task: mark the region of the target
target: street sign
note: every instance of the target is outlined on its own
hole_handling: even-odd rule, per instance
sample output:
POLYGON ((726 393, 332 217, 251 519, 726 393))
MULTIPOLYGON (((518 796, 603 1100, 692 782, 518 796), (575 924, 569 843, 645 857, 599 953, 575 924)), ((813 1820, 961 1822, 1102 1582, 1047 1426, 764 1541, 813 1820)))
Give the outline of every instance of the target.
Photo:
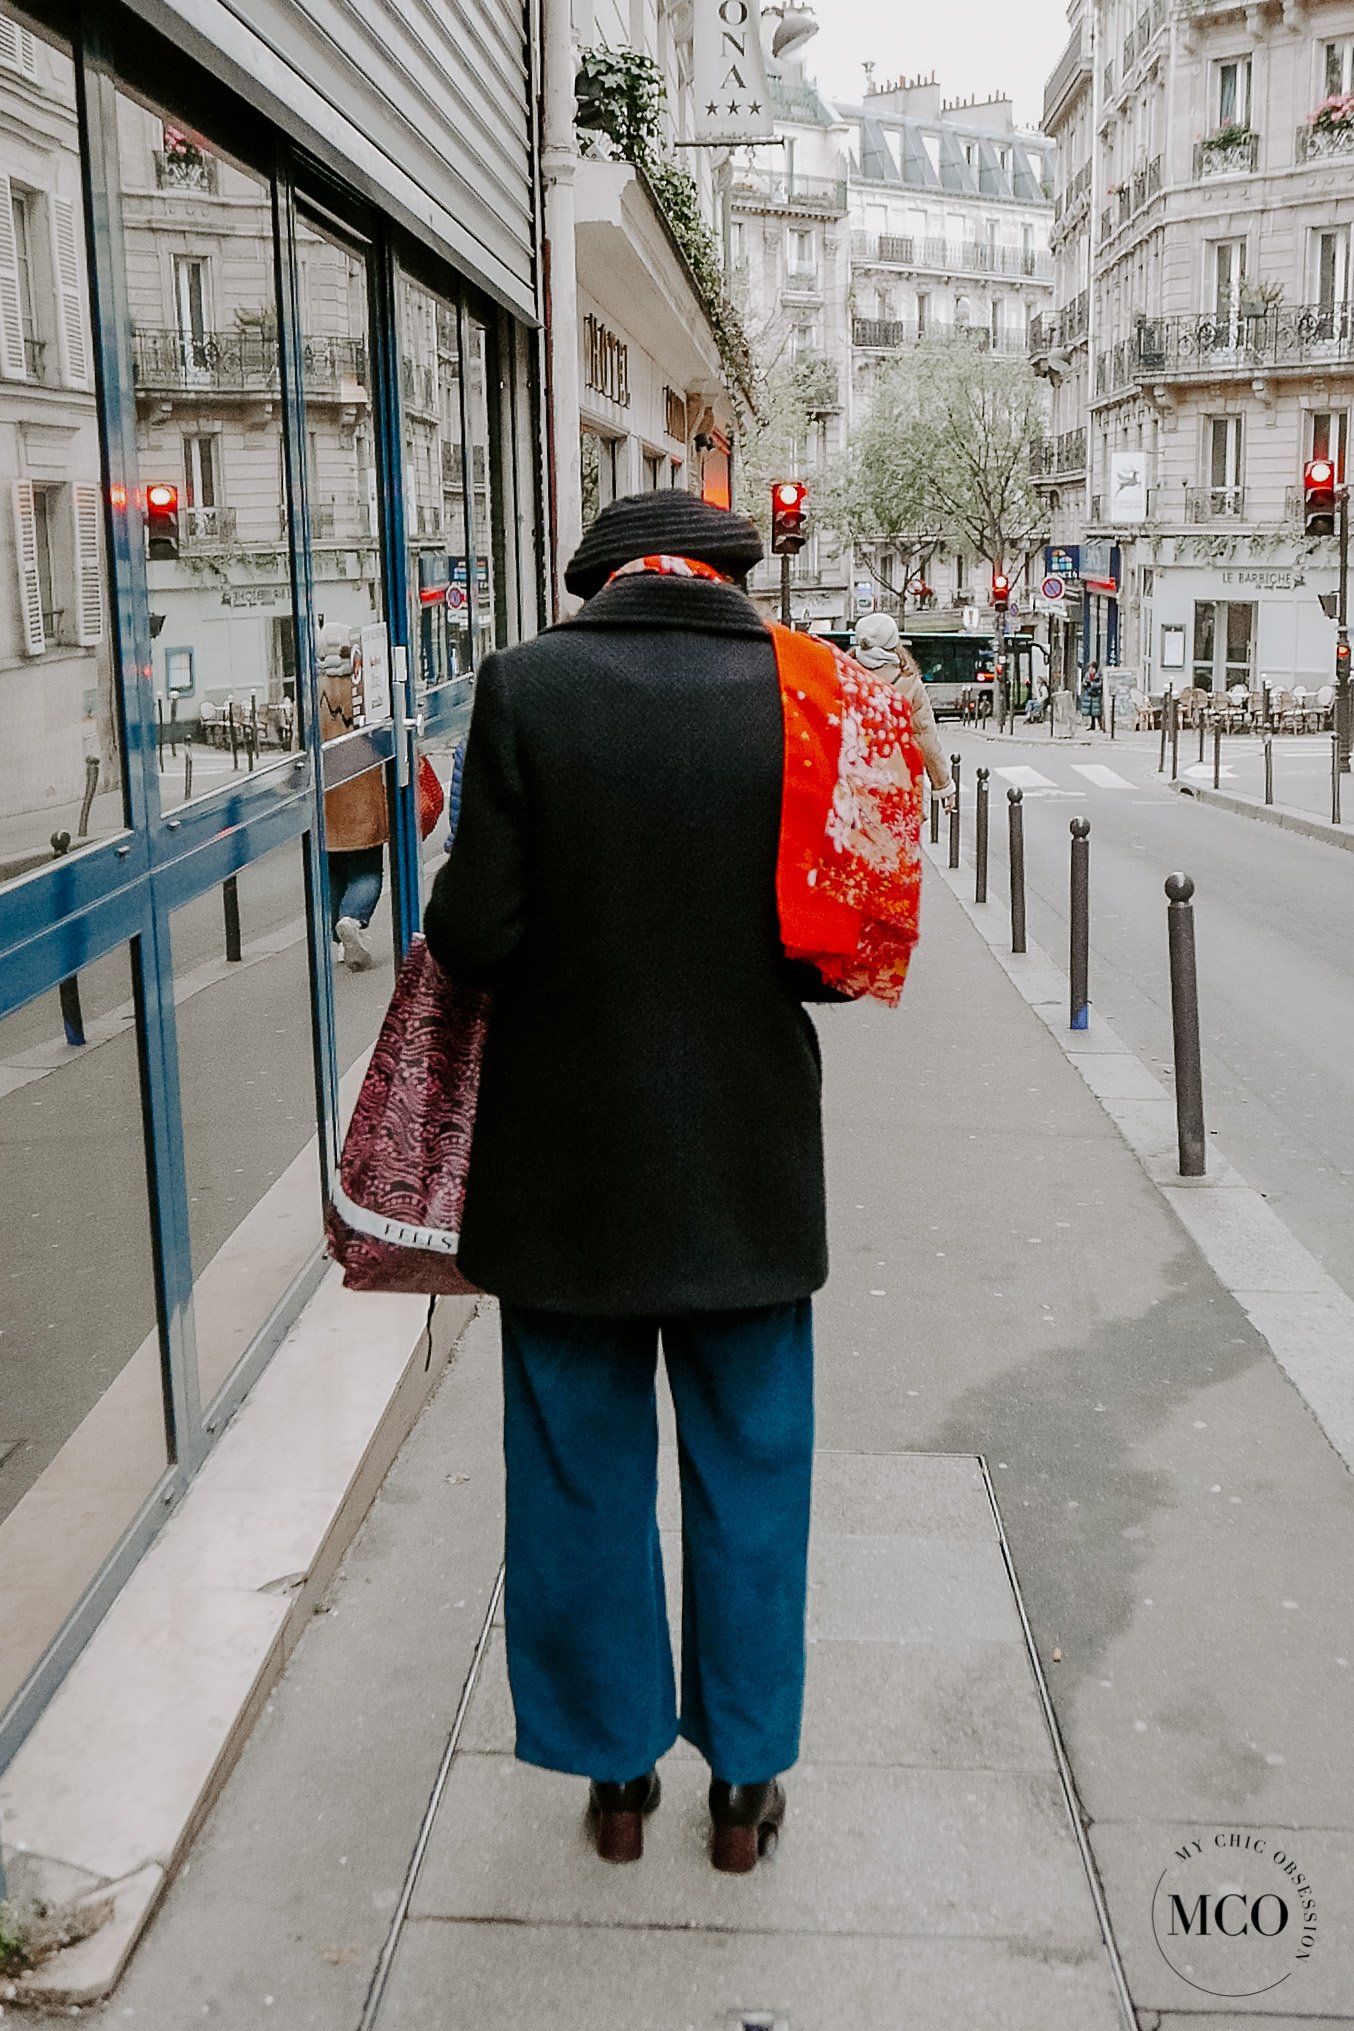
POLYGON ((855 586, 855 603, 857 613, 862 615, 871 612, 874 606, 874 594, 871 585, 867 582, 857 582, 855 586))
POLYGON ((965 631, 977 631, 981 624, 981 616, 980 609, 974 605, 964 607, 962 614, 962 623, 965 631))
POLYGON ((1065 593, 1065 586, 1064 579, 1058 575, 1050 574, 1043 579, 1040 589, 1043 599, 1050 602, 1059 602, 1063 600, 1065 593))

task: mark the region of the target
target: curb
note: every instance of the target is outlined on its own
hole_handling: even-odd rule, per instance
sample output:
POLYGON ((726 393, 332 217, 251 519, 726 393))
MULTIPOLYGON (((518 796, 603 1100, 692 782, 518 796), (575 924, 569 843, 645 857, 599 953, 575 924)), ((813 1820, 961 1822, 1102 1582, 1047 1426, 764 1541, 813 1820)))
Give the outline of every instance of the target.
POLYGON ((1354 851, 1354 832, 1285 806, 1264 804, 1237 794, 1176 780, 1170 787, 1180 794, 1193 798, 1202 803, 1278 826, 1291 832, 1349 850, 1354 851))
POLYGON ((1087 1085, 1222 1286, 1245 1313, 1345 1466, 1354 1472, 1354 1302, 1209 1139, 1209 1174, 1197 1180, 1179 1176, 1175 1100, 1165 1087, 1092 1008, 1087 1031, 1068 1029, 1069 989, 1066 973, 1031 939, 1025 956, 1005 951, 1006 917, 999 900, 978 906, 965 892, 972 880, 971 862, 955 871, 944 865, 944 849, 924 843, 923 853, 987 945, 991 955, 1087 1085))
POLYGON ((7 1862, 32 1896, 110 1899, 113 1915, 100 1929, 0 1989, 1 2002, 72 2012, 108 1996, 239 1755, 262 1709, 473 1314, 477 1299, 443 1298, 430 1331, 422 1297, 344 1294, 339 1269, 331 1267, 163 1527, 0 1779, 0 1812, 7 1862))

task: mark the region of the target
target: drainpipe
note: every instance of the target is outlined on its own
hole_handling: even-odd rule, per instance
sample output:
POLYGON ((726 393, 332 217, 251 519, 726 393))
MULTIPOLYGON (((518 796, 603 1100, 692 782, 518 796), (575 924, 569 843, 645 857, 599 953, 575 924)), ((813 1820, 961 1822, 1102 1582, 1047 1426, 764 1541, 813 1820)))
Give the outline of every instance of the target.
POLYGON ((577 152, 575 117, 576 58, 572 40, 569 0, 542 0, 542 126, 541 171, 543 188, 548 467, 551 502, 551 585, 555 619, 562 613, 564 568, 581 538, 581 469, 575 191, 577 152))

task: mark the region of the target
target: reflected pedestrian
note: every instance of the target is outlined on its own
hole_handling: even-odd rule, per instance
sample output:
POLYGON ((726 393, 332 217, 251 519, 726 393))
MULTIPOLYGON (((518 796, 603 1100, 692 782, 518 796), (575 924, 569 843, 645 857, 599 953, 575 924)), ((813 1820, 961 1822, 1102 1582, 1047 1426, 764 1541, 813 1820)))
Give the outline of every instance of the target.
MULTIPOLYGON (((375 959, 368 929, 383 891, 385 845, 389 836, 389 818, 383 770, 376 766, 328 790, 324 797, 326 854, 332 936, 349 971, 366 971, 375 959)), ((320 732, 325 743, 354 728, 353 631, 332 623, 320 632, 320 732)))

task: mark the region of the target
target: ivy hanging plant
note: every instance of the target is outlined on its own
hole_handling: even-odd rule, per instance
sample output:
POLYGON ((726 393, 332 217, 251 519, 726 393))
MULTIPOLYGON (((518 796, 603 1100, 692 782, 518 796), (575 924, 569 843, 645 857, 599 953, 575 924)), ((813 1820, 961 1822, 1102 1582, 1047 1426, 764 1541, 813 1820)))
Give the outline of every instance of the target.
POLYGON ((657 61, 642 53, 599 46, 582 51, 576 76, 577 124, 584 137, 584 152, 597 152, 591 138, 605 136, 621 159, 646 167, 656 154, 662 108, 666 101, 666 87, 657 61))

